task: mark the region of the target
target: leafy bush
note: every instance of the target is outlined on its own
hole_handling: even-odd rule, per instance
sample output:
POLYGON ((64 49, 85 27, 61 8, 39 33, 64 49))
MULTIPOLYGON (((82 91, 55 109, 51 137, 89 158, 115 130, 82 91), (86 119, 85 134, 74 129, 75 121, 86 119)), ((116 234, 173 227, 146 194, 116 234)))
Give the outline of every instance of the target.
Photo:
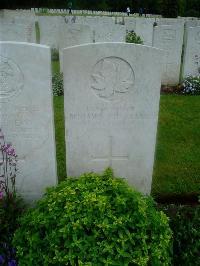
POLYGON ((59 61, 59 53, 57 49, 56 48, 52 48, 51 51, 51 60, 54 61, 59 61))
POLYGON ((53 77, 52 78, 53 95, 56 96, 62 96, 64 94, 63 81, 63 74, 61 73, 54 73, 53 77))
POLYGON ((180 206, 170 205, 162 209, 170 218, 170 226, 173 231, 174 238, 173 247, 173 254, 174 252, 173 259, 174 257, 173 265, 179 266, 191 266, 200 265, 200 206, 190 207, 192 206, 180 206))
POLYGON ((143 44, 143 42, 141 38, 140 39, 140 35, 139 37, 134 31, 127 31, 126 38, 126 42, 129 43, 143 44))
POLYGON ((17 256, 21 265, 99 265, 170 265, 170 259, 169 255, 171 236, 171 232, 166 215, 162 212, 156 211, 153 201, 150 197, 145 197, 128 186, 122 179, 114 178, 111 170, 107 169, 102 175, 91 173, 82 175, 79 179, 68 179, 59 184, 57 187, 48 189, 46 195, 37 203, 36 207, 28 211, 21 219, 21 228, 16 231, 13 243, 17 250, 17 256))
POLYGON ((185 94, 196 95, 200 95, 200 76, 189 76, 185 78, 182 83, 182 93, 185 94))

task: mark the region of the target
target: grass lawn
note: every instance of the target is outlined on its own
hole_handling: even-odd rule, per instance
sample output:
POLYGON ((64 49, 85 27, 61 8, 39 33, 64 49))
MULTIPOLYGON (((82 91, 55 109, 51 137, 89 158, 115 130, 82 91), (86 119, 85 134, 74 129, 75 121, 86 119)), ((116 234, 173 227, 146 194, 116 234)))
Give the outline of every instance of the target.
POLYGON ((170 196, 175 194, 178 195, 182 194, 187 195, 200 194, 200 96, 193 96, 163 95, 161 97, 157 141, 152 190, 152 195, 157 196, 170 196))
MULTIPOLYGON (((200 190, 200 96, 163 95, 161 97, 157 141, 153 179, 152 190, 152 194, 155 198, 160 197, 181 195, 186 196, 199 194, 200 190)), ((55 119, 56 133, 57 159, 58 165, 58 175, 60 180, 64 180, 66 171, 65 160, 64 122, 63 100, 63 96, 54 98, 55 119)))

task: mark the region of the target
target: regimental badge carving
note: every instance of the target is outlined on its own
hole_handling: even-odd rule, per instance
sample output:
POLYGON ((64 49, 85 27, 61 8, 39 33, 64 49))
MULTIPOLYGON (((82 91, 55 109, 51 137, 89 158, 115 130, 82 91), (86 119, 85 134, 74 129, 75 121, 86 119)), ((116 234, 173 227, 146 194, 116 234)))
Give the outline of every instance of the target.
POLYGON ((129 63, 122 59, 117 57, 107 57, 97 62, 97 63, 94 67, 93 72, 91 76, 91 87, 97 96, 103 99, 111 101, 116 100, 120 98, 127 93, 133 88, 135 79, 134 71, 133 70, 129 63))
POLYGON ((16 95, 21 91, 23 87, 24 81, 23 75, 18 65, 12 60, 2 56, 0 56, 0 100, 12 97, 16 95))

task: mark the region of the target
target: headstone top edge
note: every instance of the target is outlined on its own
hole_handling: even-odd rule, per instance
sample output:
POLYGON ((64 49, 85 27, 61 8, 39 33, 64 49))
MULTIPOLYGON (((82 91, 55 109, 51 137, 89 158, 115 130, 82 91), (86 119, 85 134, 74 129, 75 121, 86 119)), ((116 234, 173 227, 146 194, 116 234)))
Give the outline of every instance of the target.
POLYGON ((50 49, 50 47, 46 45, 39 44, 33 43, 22 42, 12 41, 0 41, 0 45, 4 44, 7 45, 5 44, 15 45, 24 46, 22 45, 26 46, 35 47, 47 49, 50 49))

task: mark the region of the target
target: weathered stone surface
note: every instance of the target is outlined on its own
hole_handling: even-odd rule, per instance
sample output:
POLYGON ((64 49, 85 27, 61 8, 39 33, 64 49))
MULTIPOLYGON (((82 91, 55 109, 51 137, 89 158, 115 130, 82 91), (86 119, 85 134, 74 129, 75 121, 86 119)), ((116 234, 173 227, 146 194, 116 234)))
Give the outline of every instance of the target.
POLYGON ((150 194, 153 167, 160 92, 162 51, 151 47, 122 43, 98 43, 78 46, 64 49, 64 84, 66 128, 67 160, 68 176, 79 176, 81 173, 91 171, 100 172, 109 166, 113 168, 116 175, 127 178, 129 183, 144 193, 150 194))
POLYGON ((187 29, 187 39, 185 45, 184 57, 183 66, 183 77, 185 77, 189 75, 199 76, 200 74, 200 26, 196 27, 191 27, 187 29))
POLYGON ((153 46, 162 49, 166 51, 165 59, 163 65, 163 69, 162 84, 167 85, 174 85, 179 83, 179 79, 181 63, 182 46, 183 44, 184 28, 179 24, 175 25, 161 25, 154 27, 153 46))
POLYGON ((59 52, 60 62, 60 66, 61 72, 63 69, 63 48, 74 46, 86 43, 92 43, 93 41, 93 33, 91 29, 88 25, 83 25, 75 23, 66 23, 62 21, 60 29, 59 38, 59 52))
POLYGON ((93 38, 94 42, 124 42, 125 40, 126 32, 126 28, 124 25, 116 24, 116 19, 113 17, 104 17, 96 16, 92 17, 86 16, 88 17, 76 17, 76 23, 89 26, 93 32, 94 33, 93 38))
POLYGON ((58 49, 59 47, 59 40, 60 28, 62 19, 61 16, 38 16, 38 20, 40 31, 40 43, 43 44, 50 46, 51 48, 55 48, 58 49))
POLYGON ((129 31, 135 31, 136 27, 136 19, 135 18, 127 17, 125 18, 124 18, 126 30, 129 31))
POLYGON ((36 42, 35 21, 35 16, 30 12, 29 11, 29 15, 25 12, 9 11, 5 10, 1 12, 0 19, 0 41, 11 41, 28 42, 32 42, 32 43, 36 42))
POLYGON ((41 197, 46 187, 55 185, 57 181, 56 174, 55 152, 54 129, 52 106, 51 69, 50 49, 45 46, 21 43, 9 42, 0 42, 0 126, 6 137, 7 142, 12 142, 18 156, 18 171, 16 181, 17 189, 22 196, 28 201, 32 201, 41 197))
POLYGON ((152 46, 153 32, 153 27, 154 19, 150 18, 136 18, 136 26, 135 30, 136 34, 140 36, 143 41, 144 45, 152 46))

